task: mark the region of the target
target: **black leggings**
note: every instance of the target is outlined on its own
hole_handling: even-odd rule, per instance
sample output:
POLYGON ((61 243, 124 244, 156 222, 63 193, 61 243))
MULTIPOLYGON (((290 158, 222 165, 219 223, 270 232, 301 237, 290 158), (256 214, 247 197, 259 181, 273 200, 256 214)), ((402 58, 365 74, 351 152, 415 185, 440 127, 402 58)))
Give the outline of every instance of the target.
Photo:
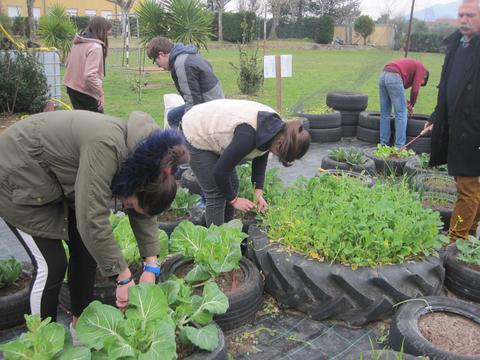
POLYGON ((98 101, 94 98, 86 94, 77 91, 68 87, 67 88, 67 92, 73 107, 76 110, 87 110, 89 111, 103 113, 103 111, 99 110, 98 105, 98 101))
MULTIPOLYGON (((66 254, 61 240, 55 239, 48 239, 29 235, 7 223, 9 227, 22 244, 31 259, 34 269, 29 293, 30 299, 30 309, 32 314, 39 314, 43 320, 49 316, 55 321, 57 316, 58 298, 67 266, 66 254)), ((93 299, 93 291, 96 268, 96 263, 84 245, 77 230, 75 213, 70 209, 68 218, 69 238, 68 245, 70 256, 68 264, 68 280, 70 292, 72 314, 77 318, 93 299)))

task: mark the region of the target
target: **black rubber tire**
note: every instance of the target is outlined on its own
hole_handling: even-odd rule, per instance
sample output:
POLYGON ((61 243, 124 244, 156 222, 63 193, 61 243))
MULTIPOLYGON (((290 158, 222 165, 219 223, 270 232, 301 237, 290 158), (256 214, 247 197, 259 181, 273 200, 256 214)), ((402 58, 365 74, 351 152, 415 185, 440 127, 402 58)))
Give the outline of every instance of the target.
POLYGON ((187 220, 191 222, 196 225, 206 226, 205 210, 197 207, 192 207, 188 212, 188 216, 184 219, 176 221, 158 221, 158 228, 166 232, 169 236, 180 223, 182 220, 187 220))
POLYGON ((404 173, 408 175, 412 180, 415 175, 425 174, 438 175, 443 175, 448 176, 448 173, 443 171, 438 171, 438 170, 434 168, 422 169, 420 166, 420 161, 418 156, 417 156, 410 158, 406 163, 404 169, 404 173))
POLYGON ((364 172, 370 175, 375 175, 376 173, 375 164, 373 160, 368 158, 364 164, 360 165, 351 165, 343 162, 339 162, 334 160, 327 155, 322 158, 321 167, 324 169, 337 169, 356 172, 356 173, 360 173, 364 172))
MULTIPOLYGON (((410 145, 409 144, 408 149, 412 149, 416 154, 426 153, 430 153, 431 151, 431 138, 429 137, 421 137, 416 140, 410 145)), ((415 138, 413 137, 407 136, 407 143, 408 143, 415 138)))
POLYGON ((393 158, 385 159, 377 157, 374 154, 377 148, 373 148, 364 150, 365 156, 372 159, 375 162, 377 173, 388 174, 402 175, 404 173, 404 169, 406 162, 412 157, 401 159, 393 158))
POLYGON ((191 194, 196 194, 200 195, 202 194, 202 190, 192 169, 188 169, 183 172, 181 179, 181 186, 189 190, 191 194))
POLYGON ((334 92, 327 93, 326 101, 326 105, 336 110, 358 111, 362 111, 366 109, 368 105, 368 95, 366 94, 346 91, 338 91, 334 92))
MULTIPOLYGON (((9 329, 25 323, 24 314, 30 313, 29 285, 27 283, 27 286, 17 292, 4 296, 0 297, 0 330, 9 329)), ((30 270, 24 270, 22 276, 30 280, 32 273, 30 270)))
POLYGON ((217 347, 214 351, 210 352, 200 350, 193 354, 183 359, 186 360, 227 360, 228 355, 227 354, 225 339, 223 331, 217 326, 219 333, 219 343, 217 347))
POLYGON ((314 142, 322 143, 331 142, 337 142, 341 140, 342 134, 342 130, 341 126, 336 128, 328 129, 310 129, 309 132, 311 136, 311 141, 314 142))
POLYGON ((445 278, 445 284, 447 288, 459 297, 480 303, 480 271, 473 269, 466 264, 458 260, 456 256, 458 251, 455 245, 451 245, 447 247, 445 259, 445 267, 446 271, 445 278))
POLYGON ((178 166, 176 171, 174 175, 176 180, 181 180, 181 177, 183 173, 184 172, 189 169, 190 169, 190 166, 187 164, 182 164, 178 166))
POLYGON ((380 131, 378 130, 371 129, 360 126, 357 127, 357 131, 356 138, 360 140, 369 143, 374 144, 378 144, 380 141, 380 131))
POLYGON ((433 192, 448 193, 446 194, 456 195, 457 192, 455 182, 453 177, 439 173, 430 173, 426 172, 428 173, 423 173, 413 176, 411 181, 413 186, 416 191, 433 192), (436 178, 441 179, 445 179, 445 181, 451 181, 452 185, 452 188, 439 188, 433 187, 425 183, 425 181, 434 179, 436 178))
POLYGON ((362 180, 365 186, 369 187, 369 188, 374 186, 375 182, 374 178, 372 176, 365 174, 348 170, 336 169, 323 169, 323 171, 320 171, 317 176, 322 176, 326 174, 328 174, 336 176, 344 176, 344 175, 362 180))
MULTIPOLYGON (((440 214, 440 218, 444 225, 443 230, 447 232, 450 226, 451 217, 453 212, 453 208, 456 201, 456 197, 454 195, 450 194, 442 194, 442 196, 447 196, 450 204, 451 204, 451 208, 440 207, 434 206, 428 206, 424 204, 423 203, 423 207, 432 209, 432 210, 436 211, 440 214)), ((431 192, 424 192, 422 196, 423 198, 427 197, 431 194, 434 195, 439 193, 434 191, 433 191, 431 192)))
POLYGON ((423 336, 418 328, 418 322, 420 318, 430 312, 447 312, 466 317, 480 325, 480 306, 476 305, 460 300, 446 297, 433 296, 425 298, 426 302, 420 300, 406 303, 401 306, 396 313, 391 323, 389 339, 391 348, 398 351, 403 347, 404 352, 419 356, 427 356, 431 359, 440 360, 478 360, 480 356, 464 356, 444 351, 439 348, 429 341, 423 336))
MULTIPOLYGON (((263 303, 263 292, 264 286, 263 279, 259 271, 249 259, 243 257, 240 261, 240 267, 245 276, 244 286, 240 287, 234 292, 229 292, 225 293, 229 301, 229 308, 225 314, 215 316, 214 321, 224 330, 234 329, 254 320, 256 312, 260 309, 263 303)), ((166 260, 162 265, 162 273, 160 277, 160 281, 165 281, 181 267, 192 263, 192 259, 186 259, 180 256, 175 256, 166 260)))
POLYGON ((357 126, 355 125, 343 125, 341 126, 342 130, 342 137, 349 138, 351 138, 356 137, 357 131, 357 126))
POLYGON ((418 357, 408 354, 393 351, 389 350, 374 350, 370 351, 359 352, 354 354, 348 355, 345 360, 419 360, 418 357))
POLYGON ((341 126, 341 116, 340 112, 336 112, 328 114, 299 114, 300 117, 308 119, 309 123, 309 129, 329 129, 336 128, 341 126))
POLYGON ((360 112, 359 117, 358 126, 369 129, 376 130, 380 131, 380 113, 378 112, 360 112))
POLYGON ((274 296, 281 305, 291 307, 303 312, 315 320, 333 319, 342 320, 353 326, 362 326, 371 321, 383 319, 392 314, 396 303, 415 297, 438 294, 442 289, 444 277, 443 259, 430 257, 421 262, 408 261, 403 264, 382 266, 375 268, 361 267, 354 271, 350 266, 320 262, 286 250, 278 243, 269 243, 269 238, 258 228, 252 225, 249 232, 249 245, 247 256, 253 260, 265 277, 265 290, 274 296))
POLYGON ((343 125, 358 126, 360 111, 354 111, 342 110, 341 112, 340 110, 341 116, 341 124, 343 125))
POLYGON ((408 117, 407 124, 407 136, 414 137, 418 136, 420 133, 424 128, 425 123, 429 122, 430 116, 421 114, 416 114, 408 117))
POLYGON ((308 131, 309 131, 310 127, 310 123, 308 119, 303 117, 301 117, 300 120, 302 121, 304 129, 308 131))

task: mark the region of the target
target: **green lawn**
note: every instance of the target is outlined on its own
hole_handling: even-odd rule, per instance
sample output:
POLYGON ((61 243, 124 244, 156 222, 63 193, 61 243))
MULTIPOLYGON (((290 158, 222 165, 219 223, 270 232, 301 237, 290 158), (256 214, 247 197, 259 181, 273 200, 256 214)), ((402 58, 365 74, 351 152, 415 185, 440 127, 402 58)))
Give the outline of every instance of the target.
MULTIPOLYGON (((346 49, 309 49, 309 44, 287 41, 275 42, 275 47, 268 49, 267 54, 293 54, 293 77, 283 79, 283 97, 282 116, 293 116, 293 111, 304 104, 309 104, 321 106, 325 104, 325 96, 328 92, 336 90, 348 90, 364 92, 369 95, 369 110, 379 110, 379 102, 377 81, 384 64, 390 60, 403 56, 402 52, 386 51, 371 49, 366 50, 346 49)), ((145 79, 147 86, 142 88, 142 99, 139 103, 137 93, 131 89, 135 72, 138 67, 138 51, 131 51, 130 68, 121 68, 121 52, 111 51, 107 60, 107 74, 105 82, 106 113, 124 118, 133 110, 142 110, 151 114, 159 123, 163 123, 163 94, 176 92, 169 73, 158 71, 147 58, 146 66, 148 70, 145 79)), ((216 48, 212 45, 209 51, 202 51, 203 55, 212 65, 223 86, 227 98, 246 98, 238 92, 236 82, 237 75, 229 63, 238 63, 238 50, 234 47, 216 48)), ((416 108, 417 113, 431 113, 435 105, 440 72, 444 55, 437 54, 411 53, 411 57, 421 60, 430 71, 430 80, 428 86, 421 89, 416 108)), ((248 98, 275 107, 275 79, 266 79, 263 90, 258 96, 248 98)))

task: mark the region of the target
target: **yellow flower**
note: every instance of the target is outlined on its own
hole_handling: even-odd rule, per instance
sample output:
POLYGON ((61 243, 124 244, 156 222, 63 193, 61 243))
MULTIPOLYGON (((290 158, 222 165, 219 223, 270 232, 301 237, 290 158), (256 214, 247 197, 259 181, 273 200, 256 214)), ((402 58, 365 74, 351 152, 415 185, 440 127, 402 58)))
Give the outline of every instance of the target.
POLYGON ((385 239, 383 243, 386 247, 387 246, 389 245, 389 241, 385 239))
POLYGON ((309 253, 309 257, 310 257, 317 260, 321 260, 321 259, 320 255, 316 252, 313 251, 309 253))

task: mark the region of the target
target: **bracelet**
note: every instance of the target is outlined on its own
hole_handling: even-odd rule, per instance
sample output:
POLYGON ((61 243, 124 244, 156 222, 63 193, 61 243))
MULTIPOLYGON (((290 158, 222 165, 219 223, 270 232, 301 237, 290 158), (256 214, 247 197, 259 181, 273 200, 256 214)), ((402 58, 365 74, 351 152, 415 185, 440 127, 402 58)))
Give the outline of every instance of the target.
POLYGON ((144 263, 143 271, 150 272, 154 274, 155 274, 156 277, 160 276, 161 269, 160 266, 153 266, 149 265, 146 263, 144 263))
POLYGON ((121 286, 129 284, 130 282, 134 280, 132 276, 131 276, 126 279, 122 280, 117 280, 116 282, 117 286, 121 286))

